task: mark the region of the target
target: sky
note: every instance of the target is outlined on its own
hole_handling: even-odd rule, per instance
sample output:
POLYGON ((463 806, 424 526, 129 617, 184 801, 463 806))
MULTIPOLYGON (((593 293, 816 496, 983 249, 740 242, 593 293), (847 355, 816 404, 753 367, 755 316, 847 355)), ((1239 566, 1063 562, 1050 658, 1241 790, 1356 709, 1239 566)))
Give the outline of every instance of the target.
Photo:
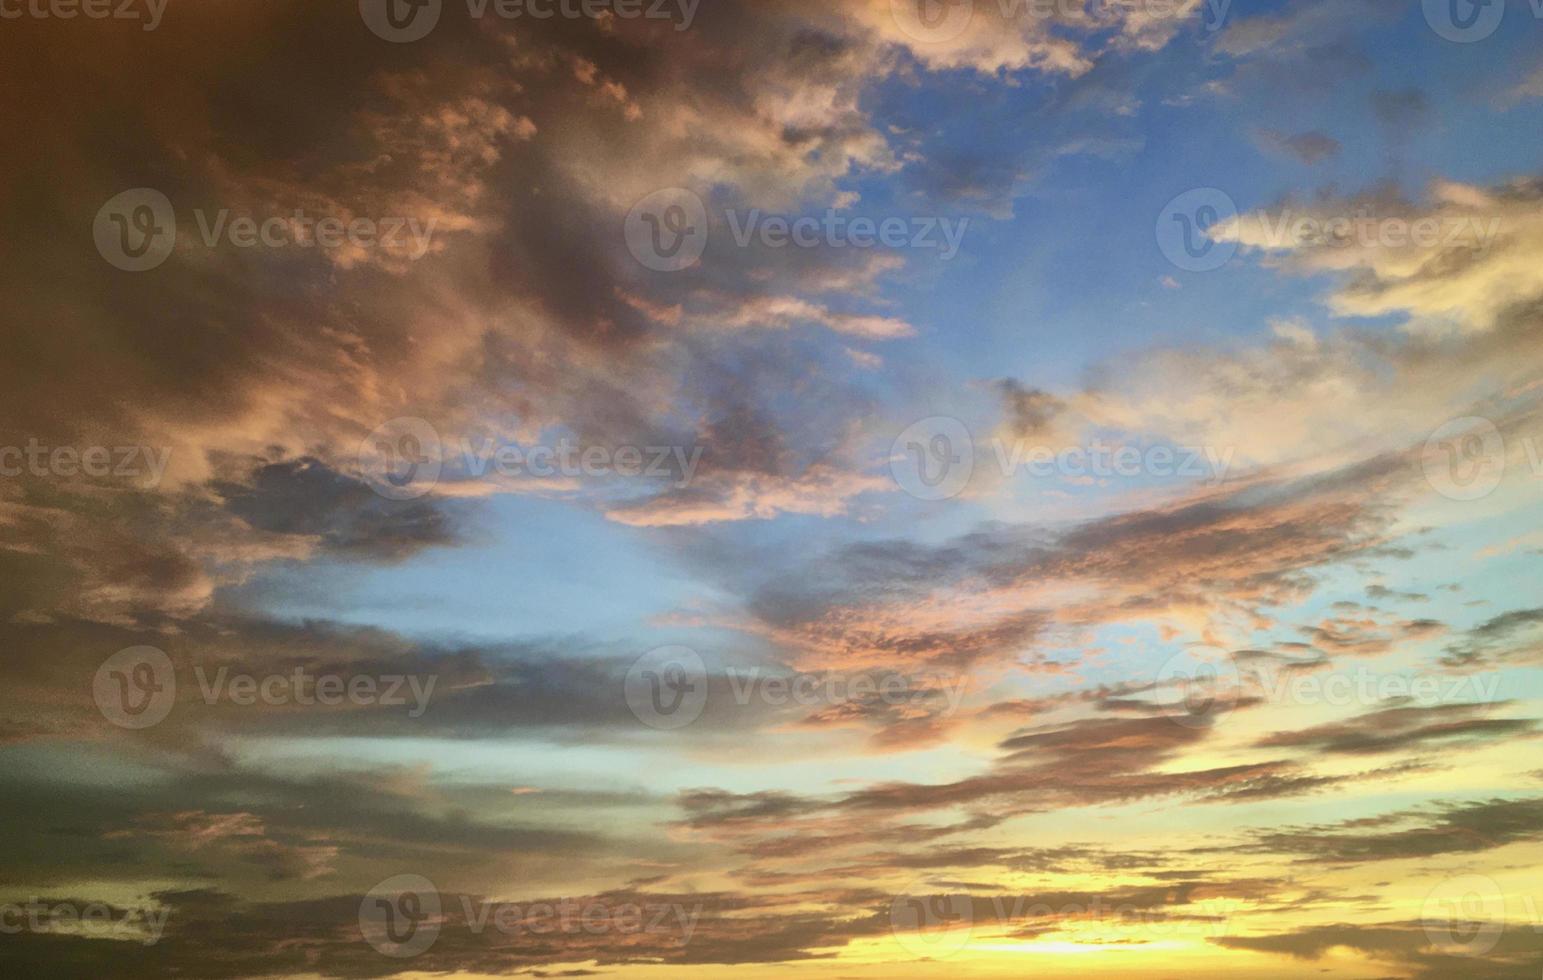
POLYGON ((1534 978, 1543 977, 1543 603, 1543 7, 1535 0, 357 0, 0 0, 0 275, 8 356, 0 361, 0 828, 10 843, 0 880, 0 973, 67 978, 908 977, 1534 978))

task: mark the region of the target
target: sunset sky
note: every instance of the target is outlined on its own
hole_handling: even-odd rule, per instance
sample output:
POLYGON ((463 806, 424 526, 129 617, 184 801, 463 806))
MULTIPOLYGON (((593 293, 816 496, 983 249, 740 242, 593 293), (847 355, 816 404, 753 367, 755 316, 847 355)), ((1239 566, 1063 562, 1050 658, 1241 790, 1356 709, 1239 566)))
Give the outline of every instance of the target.
POLYGON ((0 362, 0 832, 0 975, 54 978, 1107 978, 1543 978, 1543 0, 0 0, 0 278, 8 353, 0 362))

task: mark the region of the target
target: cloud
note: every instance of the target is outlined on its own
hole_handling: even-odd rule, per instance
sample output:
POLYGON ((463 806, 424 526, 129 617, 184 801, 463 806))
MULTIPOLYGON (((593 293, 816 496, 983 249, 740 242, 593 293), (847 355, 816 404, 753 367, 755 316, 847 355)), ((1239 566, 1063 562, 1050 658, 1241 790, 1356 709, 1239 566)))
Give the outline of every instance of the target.
POLYGON ((1313 165, 1338 155, 1342 147, 1339 141, 1319 131, 1311 131, 1290 135, 1271 129, 1256 132, 1255 138, 1261 147, 1271 152, 1292 157, 1305 164, 1313 165))
POLYGON ((1256 744, 1262 748, 1309 747, 1331 754, 1370 754, 1421 748, 1431 743, 1448 748, 1519 738, 1534 730, 1537 721, 1530 719, 1489 718, 1482 716, 1508 703, 1494 704, 1445 704, 1433 706, 1400 705, 1369 712, 1343 722, 1330 723, 1292 732, 1278 732, 1261 739, 1256 744))

